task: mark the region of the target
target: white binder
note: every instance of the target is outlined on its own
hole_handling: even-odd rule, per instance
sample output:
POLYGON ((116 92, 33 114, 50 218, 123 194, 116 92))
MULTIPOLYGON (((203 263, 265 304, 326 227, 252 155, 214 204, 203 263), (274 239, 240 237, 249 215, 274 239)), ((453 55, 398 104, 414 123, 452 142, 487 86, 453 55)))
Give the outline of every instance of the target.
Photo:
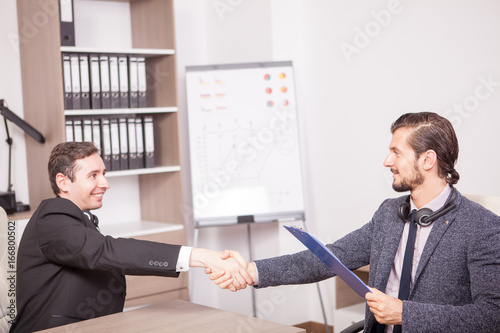
POLYGON ((109 64, 109 60, 107 55, 100 55, 99 59, 100 63, 101 91, 101 108, 111 108, 110 97, 110 81, 109 64))
POLYGON ((109 59, 110 82, 111 93, 111 108, 120 108, 120 83, 119 79, 118 60, 118 56, 110 56, 109 59))
POLYGON ((72 109, 81 109, 81 102, 80 73, 79 56, 73 53, 70 57, 71 71, 72 93, 72 109))
POLYGON ((79 55, 80 65, 80 72, 81 94, 81 109, 90 109, 90 83, 89 66, 89 62, 88 55, 82 54, 79 55))

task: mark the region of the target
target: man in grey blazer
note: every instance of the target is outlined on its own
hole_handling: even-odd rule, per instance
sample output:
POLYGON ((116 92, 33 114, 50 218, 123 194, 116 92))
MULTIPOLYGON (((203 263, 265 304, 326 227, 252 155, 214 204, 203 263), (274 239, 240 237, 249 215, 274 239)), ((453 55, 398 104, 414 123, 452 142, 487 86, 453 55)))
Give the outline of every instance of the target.
MULTIPOLYGON (((397 192, 410 191, 410 195, 384 201, 368 223, 327 247, 351 270, 370 264, 369 285, 372 292, 366 294, 367 305, 365 319, 365 332, 489 332, 500 332, 500 217, 462 196, 453 186, 460 178, 454 167, 458 157, 458 142, 451 123, 435 113, 422 112, 403 115, 391 125, 392 140, 389 147, 390 152, 383 164, 393 172, 393 187, 397 192), (409 236, 409 229, 416 229, 416 235, 409 236), (409 252, 409 257, 405 265, 405 252, 409 252), (404 277, 405 273, 408 277, 407 288, 404 277)), ((331 271, 308 250, 294 254, 261 260, 248 264, 248 269, 258 288, 289 284, 300 284, 316 282, 333 276, 331 271)), ((226 286, 225 278, 214 272, 209 276, 222 288, 226 286)), ((237 253, 226 252, 224 257, 238 257, 237 253)))
POLYGON ((232 283, 233 290, 244 287, 253 280, 237 261, 225 263, 220 259, 221 253, 205 249, 131 239, 119 238, 103 235, 99 232, 97 218, 90 211, 101 207, 104 194, 110 186, 105 176, 106 170, 102 160, 93 144, 81 142, 68 142, 57 145, 52 151, 49 161, 49 178, 56 197, 42 201, 30 220, 22 236, 18 253, 17 292, 18 313, 10 332, 31 332, 102 316, 122 311, 126 294, 125 275, 150 275, 175 277, 190 267, 210 267, 215 270, 224 270, 232 283))

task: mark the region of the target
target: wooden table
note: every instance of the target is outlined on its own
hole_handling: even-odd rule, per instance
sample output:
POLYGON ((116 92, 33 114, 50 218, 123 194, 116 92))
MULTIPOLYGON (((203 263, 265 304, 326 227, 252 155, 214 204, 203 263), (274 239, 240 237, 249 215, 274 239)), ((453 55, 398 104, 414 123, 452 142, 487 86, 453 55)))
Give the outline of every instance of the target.
POLYGON ((275 332, 284 333, 305 332, 304 329, 294 327, 271 322, 249 316, 241 315, 180 300, 175 300, 170 302, 154 305, 134 310, 97 318, 41 331, 46 333, 67 332, 118 332, 122 333, 151 332, 191 332, 196 333, 201 332, 208 333, 233 332, 237 333, 258 332, 275 332))

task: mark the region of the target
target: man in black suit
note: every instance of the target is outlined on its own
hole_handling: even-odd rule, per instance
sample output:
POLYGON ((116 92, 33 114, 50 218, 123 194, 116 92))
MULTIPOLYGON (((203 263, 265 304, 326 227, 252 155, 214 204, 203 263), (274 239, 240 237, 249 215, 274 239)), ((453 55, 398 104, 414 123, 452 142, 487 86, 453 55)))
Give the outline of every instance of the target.
POLYGON ((18 314, 10 332, 32 332, 123 311, 126 292, 125 275, 150 275, 176 277, 189 267, 207 267, 224 270, 233 280, 233 292, 253 282, 250 276, 238 261, 226 262, 220 259, 221 252, 183 246, 105 236, 100 233, 97 226, 97 218, 90 211, 101 207, 104 193, 110 186, 105 177, 105 166, 92 143, 68 142, 57 145, 52 151, 48 166, 51 185, 56 197, 42 202, 31 218, 22 236, 18 253, 17 292, 18 314))

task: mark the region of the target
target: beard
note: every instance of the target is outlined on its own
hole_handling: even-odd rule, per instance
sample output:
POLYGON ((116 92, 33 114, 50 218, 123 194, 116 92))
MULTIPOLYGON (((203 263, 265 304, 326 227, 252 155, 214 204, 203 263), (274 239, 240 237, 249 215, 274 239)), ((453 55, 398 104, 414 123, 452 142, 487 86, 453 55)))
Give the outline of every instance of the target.
MULTIPOLYGON (((419 168, 417 163, 415 163, 414 166, 414 172, 411 178, 407 179, 401 178, 400 182, 396 184, 396 180, 394 180, 392 186, 395 191, 399 192, 403 192, 410 191, 414 190, 416 186, 418 186, 422 184, 424 180, 424 178, 419 168)), ((397 170, 393 169, 390 170, 393 172, 397 172, 397 170)))

